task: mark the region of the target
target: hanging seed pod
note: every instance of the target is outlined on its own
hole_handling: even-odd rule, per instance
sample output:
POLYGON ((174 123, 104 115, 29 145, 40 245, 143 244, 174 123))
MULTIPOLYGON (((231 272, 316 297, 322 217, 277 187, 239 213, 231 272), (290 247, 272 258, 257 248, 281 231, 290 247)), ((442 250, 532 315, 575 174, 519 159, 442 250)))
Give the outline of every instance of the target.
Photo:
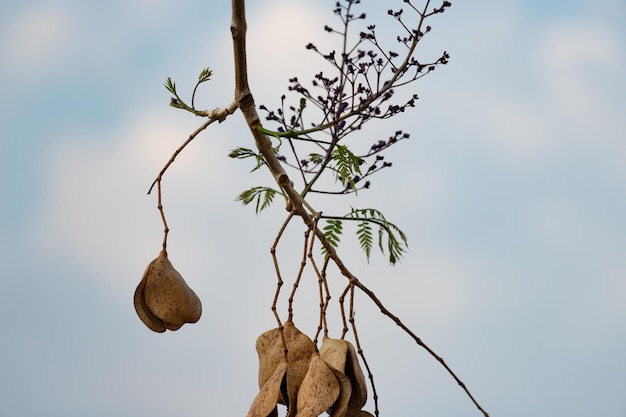
POLYGON ((281 362, 286 360, 289 366, 286 375, 286 386, 282 387, 281 394, 278 399, 278 403, 286 405, 290 408, 287 417, 295 416, 297 394, 301 383, 306 374, 311 355, 317 352, 316 346, 310 338, 298 330, 292 321, 284 323, 282 335, 279 327, 265 332, 258 337, 256 347, 259 359, 259 388, 263 387, 274 373, 276 368, 281 362), (285 359, 285 347, 283 343, 283 336, 287 349, 287 356, 285 359))
POLYGON ((282 387, 281 391, 283 396, 282 398, 286 398, 286 401, 281 403, 287 405, 287 412, 286 417, 295 417, 297 413, 297 407, 298 391, 300 387, 302 380, 296 373, 293 368, 288 368, 286 376, 286 386, 282 387))
MULTIPOLYGON (((300 386, 308 371, 309 365, 313 354, 317 354, 317 348, 311 339, 306 335, 298 330, 291 321, 287 321, 284 325, 283 332, 287 346, 287 360, 289 365, 289 369, 287 381, 287 389, 289 396, 290 405, 289 415, 293 412, 295 403, 294 398, 297 392, 299 397, 300 386)), ((292 417, 292 415, 287 416, 292 417)))
POLYGON ((316 417, 332 407, 335 403, 340 395, 341 387, 339 382, 331 369, 317 352, 311 358, 306 375, 302 383, 298 392, 296 417, 316 417))
POLYGON ((348 347, 348 342, 341 339, 333 339, 325 337, 320 348, 320 356, 330 365, 344 374, 347 357, 348 347))
POLYGON ((160 333, 165 332, 166 328, 162 320, 152 313, 146 303, 144 294, 146 282, 147 281, 146 277, 149 267, 144 274, 144 277, 139 284, 134 294, 134 306, 137 313, 142 322, 152 331, 160 333))
POLYGON ((346 341, 348 345, 346 368, 344 373, 350 381, 352 386, 352 393, 349 405, 349 410, 359 410, 364 406, 367 401, 367 384, 362 370, 360 366, 356 351, 354 347, 350 342, 346 341))
POLYGON ((324 338, 320 351, 321 357, 332 367, 345 375, 350 382, 351 386, 351 394, 348 407, 348 414, 358 412, 367 400, 367 388, 365 378, 360 366, 356 352, 352 344, 346 340, 338 339, 324 338))
POLYGON ((171 264, 165 251, 161 251, 158 257, 149 264, 135 292, 134 299, 134 305, 139 318, 152 330, 156 332, 163 332, 167 330, 177 330, 185 323, 194 323, 199 320, 202 312, 201 302, 197 296, 171 264))
POLYGON ((247 415, 247 417, 270 417, 277 416, 277 409, 276 405, 280 394, 280 390, 287 370, 287 363, 283 361, 276 368, 274 372, 261 388, 253 402, 247 415))
POLYGON ((341 372, 335 369, 331 366, 328 367, 332 370, 340 385, 340 395, 330 409, 327 411, 330 417, 345 417, 349 406, 349 402, 352 394, 352 389, 351 384, 348 378, 341 372))
POLYGON ((279 328, 276 328, 265 332, 258 337, 256 343, 256 348, 259 360, 259 373, 258 378, 259 388, 263 387, 269 378, 273 375, 276 368, 281 361, 286 361, 285 350, 283 344, 281 332, 279 328))

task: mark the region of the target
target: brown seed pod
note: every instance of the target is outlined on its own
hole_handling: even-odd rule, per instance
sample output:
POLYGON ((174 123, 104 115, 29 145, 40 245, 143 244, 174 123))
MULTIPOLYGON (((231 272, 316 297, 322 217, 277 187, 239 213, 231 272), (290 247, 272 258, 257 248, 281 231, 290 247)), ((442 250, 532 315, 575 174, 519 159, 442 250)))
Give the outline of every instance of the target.
POLYGON ((247 417, 265 417, 277 415, 277 409, 276 405, 280 395, 280 391, 287 369, 287 362, 284 361, 279 363, 274 372, 261 388, 253 402, 247 415, 247 417))
MULTIPOLYGON (((286 360, 289 366, 286 376, 286 385, 278 399, 279 403, 289 406, 291 404, 295 405, 298 391, 307 371, 311 355, 318 351, 310 338, 298 330, 292 322, 288 321, 284 324, 282 336, 279 327, 262 333, 257 340, 256 347, 259 359, 259 388, 263 387, 281 362, 286 360), (283 343, 283 335, 288 353, 285 359, 285 347, 283 343)), ((293 417, 295 413, 295 407, 289 407, 289 417, 293 417)))
POLYGON ((356 412, 362 408, 367 400, 367 387, 364 375, 361 369, 355 349, 351 343, 342 339, 338 339, 324 338, 320 351, 321 357, 331 366, 338 371, 343 373, 351 383, 351 394, 348 407, 348 414, 356 412))
POLYGON ((348 342, 341 339, 333 339, 325 337, 320 348, 320 356, 330 365, 344 374, 347 357, 348 347, 348 342))
POLYGON ((334 374, 332 370, 320 356, 317 352, 311 358, 306 375, 302 383, 298 392, 296 417, 316 417, 333 406, 340 395, 341 391, 340 383, 334 374))
MULTIPOLYGON (((295 393, 299 393, 300 387, 308 371, 310 361, 313 354, 317 354, 317 348, 311 339, 306 335, 298 330, 291 321, 287 321, 284 325, 283 331, 288 351, 287 356, 290 372, 288 373, 287 388, 291 405, 294 403, 293 398, 295 393)), ((290 405, 290 414, 293 409, 290 405)))
POLYGON ((258 337, 256 343, 256 348, 259 360, 259 373, 258 378, 259 388, 261 388, 273 374, 276 368, 281 361, 286 361, 285 352, 279 327, 265 332, 258 337))
POLYGON ((349 410, 358 410, 362 408, 367 401, 367 384, 362 370, 360 366, 356 351, 354 347, 350 342, 346 341, 348 345, 347 357, 345 373, 352 385, 352 394, 350 399, 349 410))
POLYGON ((157 317, 151 312, 146 303, 144 294, 146 281, 147 281, 146 277, 149 267, 144 274, 144 278, 140 282, 134 294, 134 306, 137 313, 142 322, 150 329, 159 333, 165 332, 166 328, 162 320, 157 317))
POLYGON ((336 401, 328 411, 327 409, 328 414, 332 417, 345 417, 349 406, 349 402, 352 394, 352 389, 351 384, 348 378, 341 372, 335 369, 329 365, 329 367, 333 372, 340 384, 340 394, 336 401))
POLYGON ((197 296, 171 264, 165 251, 161 251, 158 257, 149 264, 134 294, 134 306, 139 317, 146 326, 156 332, 163 332, 167 329, 172 330, 177 330, 185 323, 194 323, 199 320, 202 312, 201 302, 197 296))

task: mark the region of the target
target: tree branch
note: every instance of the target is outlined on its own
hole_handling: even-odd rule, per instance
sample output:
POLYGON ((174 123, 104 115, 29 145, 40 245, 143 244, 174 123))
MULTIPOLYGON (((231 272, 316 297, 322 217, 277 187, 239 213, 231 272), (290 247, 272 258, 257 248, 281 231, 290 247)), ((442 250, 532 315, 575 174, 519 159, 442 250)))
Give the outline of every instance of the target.
MULTIPOLYGON (((441 364, 462 388, 480 411, 487 417, 488 413, 478 404, 465 385, 442 359, 418 337, 396 316, 387 309, 371 290, 358 280, 347 268, 321 230, 315 227, 314 217, 319 215, 304 201, 302 196, 295 190, 272 147, 270 138, 257 129, 261 124, 248 83, 247 72, 246 37, 245 0, 232 0, 232 10, 231 33, 233 41, 235 74, 235 99, 239 102, 239 106, 253 136, 258 149, 265 159, 270 170, 278 184, 289 198, 288 209, 301 217, 307 227, 314 229, 315 235, 326 250, 328 256, 336 265, 342 274, 355 286, 363 292, 378 306, 382 313, 388 317, 406 332, 419 346, 423 348, 441 364)), ((392 78, 390 83, 382 89, 389 88, 400 74, 396 73, 392 78)), ((411 54, 418 42, 414 41, 410 48, 411 54)), ((422 23, 423 17, 420 21, 420 28, 422 23)))

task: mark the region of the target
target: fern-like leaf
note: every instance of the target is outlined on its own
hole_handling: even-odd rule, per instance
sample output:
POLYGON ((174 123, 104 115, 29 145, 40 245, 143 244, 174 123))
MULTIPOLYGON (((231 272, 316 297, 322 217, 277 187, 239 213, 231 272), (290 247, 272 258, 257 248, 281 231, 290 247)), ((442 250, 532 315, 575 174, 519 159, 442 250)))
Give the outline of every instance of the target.
POLYGON ((340 241, 340 237, 343 231, 343 226, 341 220, 333 219, 328 219, 326 225, 323 229, 324 234, 329 243, 335 247, 337 247, 340 241))
POLYGON ((256 166, 249 172, 254 172, 266 164, 264 157, 259 153, 247 148, 239 147, 230 152, 228 156, 235 159, 240 159, 255 158, 256 162, 256 166))
POLYGON ((354 177, 358 174, 361 175, 360 165, 363 163, 363 159, 357 156, 350 151, 347 146, 341 145, 337 145, 332 153, 332 158, 334 165, 330 168, 334 170, 336 174, 336 180, 338 180, 345 186, 354 189, 355 185, 354 177))
POLYGON ((255 202, 255 210, 258 215, 262 210, 263 210, 270 206, 273 201, 275 196, 278 191, 272 188, 267 187, 257 186, 244 191, 236 198, 236 201, 241 201, 244 205, 248 205, 255 202))
POLYGON ((356 233, 362 250, 365 252, 368 262, 370 257, 371 251, 373 244, 372 228, 369 222, 365 220, 358 222, 358 227, 356 233))
POLYGON ((204 68, 199 75, 198 80, 198 84, 208 81, 211 77, 212 75, 212 71, 207 67, 208 68, 204 68))
MULTIPOLYGON (((396 264, 403 255, 406 250, 408 244, 406 234, 394 224, 388 221, 382 213, 378 210, 370 208, 366 209, 355 209, 353 208, 346 218, 359 221, 359 229, 357 229, 357 235, 362 248, 365 252, 369 261, 368 247, 371 251, 371 241, 369 242, 370 246, 364 241, 366 232, 363 228, 362 223, 373 223, 379 226, 378 233, 378 244, 379 248, 383 254, 388 253, 389 261, 392 265, 396 264)), ((369 238, 373 240, 370 232, 369 238)))

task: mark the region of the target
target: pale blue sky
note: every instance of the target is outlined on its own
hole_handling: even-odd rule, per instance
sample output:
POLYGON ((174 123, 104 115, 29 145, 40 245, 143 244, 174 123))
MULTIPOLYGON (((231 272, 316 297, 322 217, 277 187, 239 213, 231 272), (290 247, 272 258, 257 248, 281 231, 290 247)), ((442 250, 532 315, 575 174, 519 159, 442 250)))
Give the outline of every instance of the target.
MULTIPOLYGON (((271 185, 268 174, 248 174, 250 165, 226 157, 235 146, 252 146, 239 113, 204 133, 181 155, 164 182, 165 202, 170 226, 169 257, 200 297, 205 311, 200 322, 166 334, 152 334, 135 315, 131 298, 146 265, 158 254, 162 231, 154 197, 145 193, 163 164, 201 120, 170 108, 163 82, 168 75, 187 93, 201 68, 211 66, 215 75, 198 99, 205 108, 224 107, 233 98, 229 1, 144 1, 85 2, 61 1, 0 2, 0 74, 3 96, 0 106, 0 313, 5 318, 0 347, 0 417, 245 415, 257 389, 256 336, 275 325, 270 309, 275 280, 269 248, 284 214, 278 206, 259 217, 233 200, 240 191, 254 185, 271 185)), ((451 52, 451 63, 413 86, 421 98, 410 114, 367 131, 367 135, 384 138, 399 127, 413 135, 386 154, 395 167, 374 178, 372 190, 351 201, 314 198, 317 210, 344 212, 347 205, 377 207, 408 233, 410 250, 401 265, 392 268, 377 254, 369 264, 347 239, 339 249, 349 266, 381 299, 450 364, 492 416, 626 416, 626 217, 626 42, 624 1, 460 1, 432 22, 433 30, 421 53, 451 52)), ((361 296, 356 307, 363 346, 375 374, 382 416, 476 416, 481 415, 440 366, 361 296)), ((264 1, 249 4, 251 84, 258 103, 276 105, 289 76, 310 77, 318 62, 303 46, 327 37, 321 27, 333 21, 333 1, 264 1)), ((288 278, 299 261, 301 229, 293 227, 279 251, 288 278)), ((305 282, 297 325, 310 334, 315 328, 315 296, 304 297, 305 282)), ((381 28, 394 30, 380 3, 364 0, 364 7, 381 28)))

